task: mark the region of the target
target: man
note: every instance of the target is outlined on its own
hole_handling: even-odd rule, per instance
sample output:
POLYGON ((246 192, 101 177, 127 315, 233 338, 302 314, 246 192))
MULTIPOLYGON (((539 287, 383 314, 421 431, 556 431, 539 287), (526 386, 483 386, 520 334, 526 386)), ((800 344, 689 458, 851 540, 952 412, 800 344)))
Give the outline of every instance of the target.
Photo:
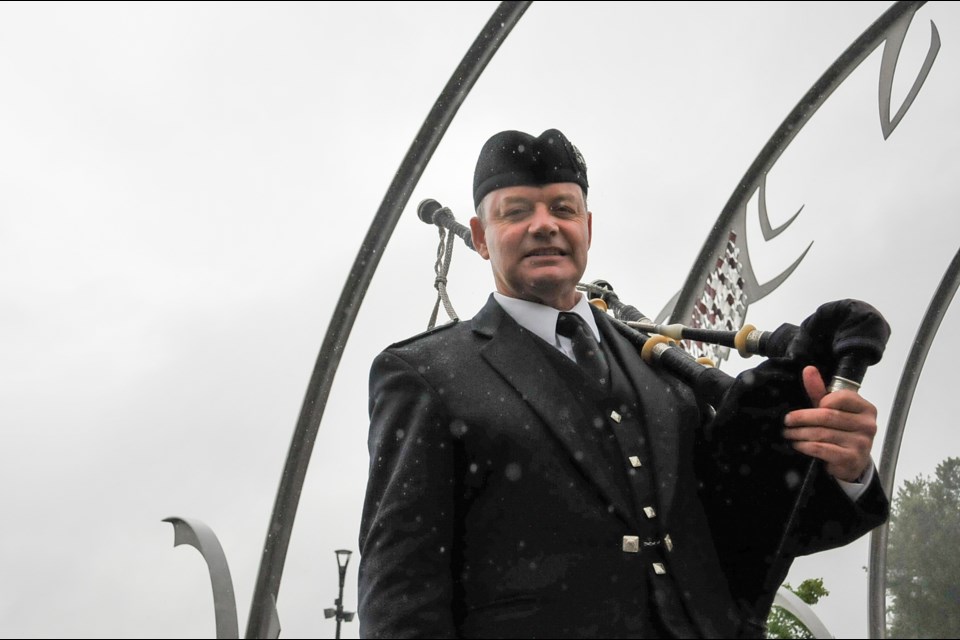
MULTIPOLYGON (((496 290, 473 320, 451 324, 388 347, 373 363, 370 381, 370 474, 360 533, 359 617, 362 637, 760 637, 756 622, 731 590, 713 542, 694 461, 705 417, 689 388, 668 373, 648 367, 605 315, 588 303, 575 287, 585 271, 592 233, 586 166, 578 150, 557 129, 535 136, 515 131, 500 132, 483 145, 474 176, 475 217, 470 221, 474 247, 491 264, 496 290)), ((872 469, 870 450, 876 429, 876 408, 850 390, 827 395, 817 370, 809 366, 802 378, 814 408, 794 410, 785 419, 785 436, 799 452, 824 460, 828 476, 804 511, 794 543, 798 554, 845 544, 884 521, 888 504, 872 469)))

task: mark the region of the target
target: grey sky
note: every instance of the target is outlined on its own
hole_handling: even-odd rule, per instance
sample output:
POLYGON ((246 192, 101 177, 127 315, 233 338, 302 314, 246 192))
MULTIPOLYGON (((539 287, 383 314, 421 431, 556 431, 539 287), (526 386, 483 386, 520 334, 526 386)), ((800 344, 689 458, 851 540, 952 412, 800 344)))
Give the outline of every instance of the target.
MULTIPOLYGON (((0 635, 7 637, 214 637, 214 616, 205 565, 193 549, 175 547, 167 516, 197 517, 216 531, 230 561, 243 630, 277 485, 311 370, 352 260, 398 165, 443 85, 497 3, 117 3, 0 4, 0 423, 0 511, 6 518, 0 549, 0 635)), ((823 71, 891 3, 537 3, 523 17, 462 107, 409 202, 365 299, 330 396, 300 504, 278 603, 284 637, 334 636, 321 611, 336 598, 335 548, 355 549, 366 471, 366 378, 370 360, 385 345, 425 329, 432 306, 437 232, 416 219, 415 204, 429 196, 450 207, 463 223, 470 217, 472 168, 483 140, 501 129, 562 129, 584 153, 590 172, 594 235, 588 279, 607 278, 625 300, 653 316, 677 292, 714 219, 766 139, 823 71)), ((927 49, 933 19, 944 43, 926 85, 896 131, 884 142, 877 117, 878 48, 811 120, 768 176, 768 205, 774 226, 804 207, 793 227, 765 246, 754 214, 748 231, 751 255, 761 282, 779 273, 812 241, 811 252, 787 284, 749 309, 748 321, 763 329, 800 321, 824 301, 853 296, 877 305, 894 328, 885 359, 867 373, 863 392, 880 410, 877 458, 901 369, 927 304, 960 242, 960 127, 960 7, 937 1, 920 9, 908 35, 894 88, 894 109, 901 103, 927 49)), ((910 479, 960 451, 948 396, 960 326, 952 309, 945 318, 914 399, 897 478, 910 479)), ((822 576, 831 594, 815 609, 837 638, 866 636, 867 538, 848 547, 796 562, 791 581, 822 576)), ((457 313, 469 318, 493 286, 488 265, 458 243, 448 285, 457 313)), ((356 555, 347 579, 346 606, 356 609, 356 555)), ((732 372, 753 363, 733 360, 723 366, 732 372)), ((344 625, 343 637, 356 637, 356 622, 344 625)))

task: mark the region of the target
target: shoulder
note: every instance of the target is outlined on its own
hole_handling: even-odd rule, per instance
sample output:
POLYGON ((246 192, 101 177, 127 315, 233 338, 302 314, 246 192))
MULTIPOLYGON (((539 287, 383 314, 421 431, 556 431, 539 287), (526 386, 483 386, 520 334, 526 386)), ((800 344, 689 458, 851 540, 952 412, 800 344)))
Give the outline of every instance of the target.
POLYGON ((470 321, 454 321, 428 330, 396 342, 384 348, 378 356, 378 360, 394 356, 410 363, 436 359, 437 355, 446 352, 457 352, 462 351, 469 340, 472 333, 470 326, 470 321))
POLYGON ((392 344, 381 351, 373 360, 370 366, 369 381, 372 395, 391 388, 403 393, 408 393, 424 384, 434 387, 450 377, 451 372, 472 367, 477 350, 470 342, 470 322, 456 321, 423 332, 392 344))
POLYGON ((472 318, 465 320, 458 320, 441 325, 389 345, 380 354, 381 358, 391 354, 409 362, 418 362, 426 358, 435 363, 438 355, 453 354, 454 358, 442 358, 446 360, 463 360, 468 354, 476 351, 491 338, 506 315, 491 296, 485 306, 472 318))
POLYGON ((467 323, 457 320, 438 326, 394 343, 388 346, 385 350, 401 350, 416 345, 423 344, 440 343, 449 338, 464 327, 467 323))

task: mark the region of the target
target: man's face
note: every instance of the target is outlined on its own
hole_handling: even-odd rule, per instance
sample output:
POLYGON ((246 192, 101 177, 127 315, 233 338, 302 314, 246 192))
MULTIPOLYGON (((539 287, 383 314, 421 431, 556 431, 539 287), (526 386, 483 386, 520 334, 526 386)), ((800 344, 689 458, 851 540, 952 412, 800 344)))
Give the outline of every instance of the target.
POLYGON ((472 239, 478 253, 491 262, 497 290, 508 296, 537 302, 563 310, 572 309, 579 296, 575 288, 585 271, 592 232, 592 214, 588 212, 581 187, 574 183, 554 183, 541 186, 519 186, 502 188, 487 194, 482 201, 483 221, 476 217, 471 220, 472 239))

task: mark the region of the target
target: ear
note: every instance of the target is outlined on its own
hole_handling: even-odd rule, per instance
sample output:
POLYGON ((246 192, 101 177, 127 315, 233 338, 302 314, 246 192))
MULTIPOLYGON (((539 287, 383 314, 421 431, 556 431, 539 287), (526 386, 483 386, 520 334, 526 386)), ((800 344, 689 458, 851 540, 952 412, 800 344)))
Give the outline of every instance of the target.
POLYGON ((486 242, 484 229, 482 223, 478 217, 475 216, 470 219, 471 237, 474 248, 479 255, 486 260, 489 260, 489 253, 486 242))
POLYGON ((588 239, 588 249, 590 248, 592 241, 592 213, 588 211, 587 214, 588 239))

